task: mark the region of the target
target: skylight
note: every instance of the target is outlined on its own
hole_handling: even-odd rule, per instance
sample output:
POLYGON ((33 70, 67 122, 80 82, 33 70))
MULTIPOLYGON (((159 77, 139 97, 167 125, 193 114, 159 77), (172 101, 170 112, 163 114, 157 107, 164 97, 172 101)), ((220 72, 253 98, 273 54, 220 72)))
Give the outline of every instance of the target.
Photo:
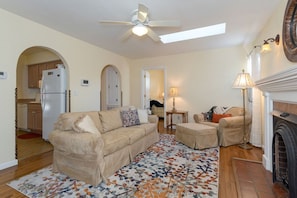
POLYGON ((223 34, 225 33, 226 25, 226 23, 220 23, 222 24, 218 24, 190 30, 180 32, 172 33, 173 34, 160 35, 161 42, 167 44, 165 43, 169 43, 187 40, 199 38, 216 35, 223 34))

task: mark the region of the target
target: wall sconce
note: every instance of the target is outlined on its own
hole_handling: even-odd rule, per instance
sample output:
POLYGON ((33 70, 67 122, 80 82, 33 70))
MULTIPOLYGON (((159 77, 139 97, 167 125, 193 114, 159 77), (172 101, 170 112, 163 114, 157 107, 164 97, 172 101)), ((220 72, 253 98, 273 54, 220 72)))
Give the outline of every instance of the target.
POLYGON ((172 98, 173 96, 173 107, 172 112, 176 112, 177 111, 175 107, 175 98, 178 94, 177 91, 178 93, 178 89, 175 87, 171 87, 169 91, 169 94, 172 98))
POLYGON ((279 46, 279 43, 280 37, 278 33, 275 38, 269 38, 265 40, 264 41, 263 45, 262 46, 262 50, 260 51, 264 52, 268 52, 271 51, 270 44, 268 43, 275 42, 277 46, 278 44, 279 46))

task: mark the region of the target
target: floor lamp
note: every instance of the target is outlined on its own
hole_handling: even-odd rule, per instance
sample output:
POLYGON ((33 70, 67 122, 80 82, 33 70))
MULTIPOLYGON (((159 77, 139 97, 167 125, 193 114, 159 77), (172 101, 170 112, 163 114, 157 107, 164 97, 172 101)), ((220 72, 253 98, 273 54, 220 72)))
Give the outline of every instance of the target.
POLYGON ((247 140, 246 125, 246 112, 245 108, 246 106, 245 102, 246 94, 246 89, 248 88, 252 88, 254 85, 254 83, 251 78, 249 74, 250 73, 245 73, 243 69, 241 74, 240 72, 233 84, 233 88, 239 88, 242 90, 243 100, 243 137, 243 144, 240 144, 239 146, 244 149, 249 149, 253 148, 251 146, 247 144, 247 140))

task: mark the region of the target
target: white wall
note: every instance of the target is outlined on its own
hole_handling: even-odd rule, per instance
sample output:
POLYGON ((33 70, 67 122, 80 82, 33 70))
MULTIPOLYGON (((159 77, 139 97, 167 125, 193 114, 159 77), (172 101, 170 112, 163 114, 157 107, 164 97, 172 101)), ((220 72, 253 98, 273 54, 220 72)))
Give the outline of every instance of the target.
MULTIPOLYGON (((165 87, 168 93, 170 87, 174 86, 179 88, 179 97, 176 98, 176 106, 177 110, 189 110, 189 121, 192 122, 194 113, 199 113, 207 111, 214 105, 221 106, 242 106, 242 98, 240 90, 232 88, 232 84, 239 72, 246 67, 246 54, 242 47, 233 47, 229 48, 217 49, 184 54, 135 60, 131 60, 131 67, 130 71, 131 81, 130 85, 131 95, 131 104, 141 107, 141 84, 132 82, 141 82, 141 70, 146 67, 162 66, 166 69, 167 77, 167 87, 165 87)), ((168 109, 172 109, 172 99, 165 95, 165 100, 167 97, 166 108, 168 109)))
POLYGON ((269 38, 274 38, 278 33, 280 36, 280 43, 279 45, 275 45, 274 43, 270 45, 272 50, 272 51, 267 53, 261 54, 261 78, 264 78, 296 66, 297 66, 297 63, 290 62, 286 57, 284 53, 283 47, 282 32, 284 13, 286 8, 287 0, 281 1, 273 15, 263 28, 261 32, 257 38, 254 42, 253 45, 262 45, 264 40, 268 39, 269 38))
POLYGON ((116 66, 119 70, 122 77, 123 102, 124 106, 130 103, 129 94, 130 89, 129 84, 129 66, 126 58, 122 57, 110 52, 61 33, 8 12, 4 10, 0 9, 0 22, 1 26, 0 49, 1 56, 0 63, 0 71, 4 71, 8 73, 8 78, 4 80, 0 79, 1 101, 1 105, 0 118, 1 122, 0 129, 1 136, 0 141, 1 148, 0 153, 0 169, 2 169, 16 164, 15 155, 15 99, 16 73, 17 63, 22 52, 28 48, 35 46, 43 46, 55 50, 62 59, 69 70, 69 88, 72 90, 71 111, 78 111, 99 110, 100 106, 100 77, 103 67, 110 64, 116 66), (88 79, 91 86, 85 87, 80 86, 80 79, 88 79))

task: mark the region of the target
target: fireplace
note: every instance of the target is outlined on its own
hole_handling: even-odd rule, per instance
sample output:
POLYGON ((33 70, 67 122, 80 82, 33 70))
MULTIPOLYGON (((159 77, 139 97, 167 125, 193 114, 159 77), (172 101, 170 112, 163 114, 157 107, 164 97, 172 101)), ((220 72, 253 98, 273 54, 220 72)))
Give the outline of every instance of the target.
MULTIPOLYGON (((296 176, 297 172, 296 168, 291 172, 293 158, 296 158, 296 154, 292 155, 292 148, 287 148, 287 143, 293 140, 290 138, 293 134, 296 135, 296 126, 292 126, 290 118, 293 114, 297 115, 297 67, 293 67, 289 69, 256 81, 256 87, 262 91, 263 95, 263 106, 262 110, 263 120, 263 145, 264 153, 262 159, 263 166, 272 173, 274 168, 280 168, 281 174, 273 176, 276 183, 281 183, 281 185, 288 187, 291 193, 290 197, 297 197, 296 190, 297 183, 296 182, 296 176), (279 115, 283 112, 288 112, 291 116, 279 115), (282 104, 285 109, 279 108, 278 104, 282 104), (281 111, 274 116, 275 110, 281 111), (277 152, 275 152, 275 142, 277 145, 277 152), (275 155, 279 155, 275 161, 274 157, 275 155), (296 187, 293 192, 292 185, 296 187), (286 161, 281 158, 285 157, 287 161, 286 161), (290 132, 280 132, 285 130, 290 132), (279 160, 283 160, 281 164, 279 160), (288 150, 290 153, 288 156, 288 150)), ((297 153, 296 148, 293 152, 297 153)), ((296 165, 296 161, 293 164, 296 165)))
POLYGON ((289 193, 290 197, 297 197, 297 115, 281 111, 274 110, 272 114, 273 116, 273 136, 272 147, 273 177, 273 182, 276 183, 286 189, 289 193))

